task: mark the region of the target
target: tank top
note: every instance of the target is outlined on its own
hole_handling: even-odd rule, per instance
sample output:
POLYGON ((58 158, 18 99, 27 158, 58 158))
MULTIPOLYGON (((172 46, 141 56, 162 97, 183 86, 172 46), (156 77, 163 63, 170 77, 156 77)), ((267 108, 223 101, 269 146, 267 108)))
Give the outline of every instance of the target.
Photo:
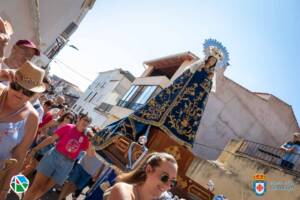
MULTIPOLYGON (((11 158, 11 152, 15 146, 16 147, 23 139, 24 135, 25 124, 28 116, 30 112, 28 111, 26 114, 24 119, 16 122, 0 122, 0 169, 3 167, 3 163, 5 159, 11 158)), ((22 111, 26 108, 26 103, 23 107, 16 111, 7 115, 6 117, 10 117, 16 115, 22 111)))

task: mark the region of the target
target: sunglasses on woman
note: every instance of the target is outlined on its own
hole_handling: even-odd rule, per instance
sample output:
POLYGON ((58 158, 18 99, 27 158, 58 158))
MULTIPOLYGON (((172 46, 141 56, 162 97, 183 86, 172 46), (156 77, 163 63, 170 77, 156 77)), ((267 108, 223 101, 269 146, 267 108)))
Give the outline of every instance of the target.
POLYGON ((30 97, 31 97, 36 93, 31 91, 27 89, 26 89, 17 83, 16 82, 12 82, 11 81, 10 86, 13 90, 18 91, 22 90, 22 92, 25 96, 30 97))
POLYGON ((170 179, 168 174, 163 173, 160 178, 161 182, 165 184, 166 182, 167 184, 170 180, 171 184, 171 188, 175 187, 177 184, 177 180, 175 179, 170 179))

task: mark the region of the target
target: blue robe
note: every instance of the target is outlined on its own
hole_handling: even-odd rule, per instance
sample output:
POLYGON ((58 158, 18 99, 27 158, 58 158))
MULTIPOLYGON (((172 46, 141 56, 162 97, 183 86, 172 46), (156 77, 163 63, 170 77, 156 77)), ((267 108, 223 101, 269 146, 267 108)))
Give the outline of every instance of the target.
POLYGON ((201 121, 212 85, 212 78, 208 75, 215 69, 213 68, 209 71, 203 68, 193 73, 189 70, 187 70, 174 81, 170 86, 165 88, 156 96, 150 100, 142 107, 127 117, 124 118, 109 125, 104 129, 97 133, 93 140, 93 142, 97 149, 100 150, 104 148, 106 143, 116 135, 121 134, 135 141, 137 141, 140 136, 145 134, 148 126, 155 126, 161 129, 177 142, 191 149, 193 146, 197 130, 201 121))

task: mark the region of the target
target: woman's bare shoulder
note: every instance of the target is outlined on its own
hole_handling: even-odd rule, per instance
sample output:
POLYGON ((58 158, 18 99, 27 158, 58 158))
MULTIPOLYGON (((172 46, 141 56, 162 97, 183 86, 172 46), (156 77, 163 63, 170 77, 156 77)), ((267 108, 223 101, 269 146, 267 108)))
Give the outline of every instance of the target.
POLYGON ((119 182, 117 183, 113 186, 113 190, 115 188, 117 190, 121 190, 121 191, 125 190, 128 191, 132 191, 133 189, 133 185, 123 182, 119 182))
POLYGON ((32 105, 31 103, 27 102, 26 107, 26 108, 23 112, 23 117, 27 118, 26 120, 28 124, 29 123, 38 124, 38 113, 32 105), (28 114, 26 114, 27 112, 28 114), (27 115, 27 117, 25 116, 27 115))
POLYGON ((34 107, 33 107, 32 103, 28 102, 26 104, 27 110, 28 110, 30 115, 33 115, 38 117, 38 113, 34 107))
POLYGON ((130 184, 129 184, 122 182, 118 182, 120 183, 116 183, 111 189, 111 191, 108 199, 111 200, 115 199, 124 200, 128 200, 132 199, 133 191, 133 186, 130 184))

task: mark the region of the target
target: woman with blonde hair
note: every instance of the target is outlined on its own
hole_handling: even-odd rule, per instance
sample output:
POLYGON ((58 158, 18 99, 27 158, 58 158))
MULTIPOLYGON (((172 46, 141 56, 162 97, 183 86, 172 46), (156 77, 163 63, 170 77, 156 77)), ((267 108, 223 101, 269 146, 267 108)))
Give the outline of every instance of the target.
POLYGON ((139 166, 132 171, 127 173, 121 174, 118 178, 118 182, 112 187, 107 190, 104 195, 104 199, 109 200, 149 200, 158 199, 162 193, 176 186, 176 179, 178 167, 177 163, 175 159, 172 155, 166 153, 162 153, 154 152, 155 153, 148 154, 145 159, 141 162, 139 166))

